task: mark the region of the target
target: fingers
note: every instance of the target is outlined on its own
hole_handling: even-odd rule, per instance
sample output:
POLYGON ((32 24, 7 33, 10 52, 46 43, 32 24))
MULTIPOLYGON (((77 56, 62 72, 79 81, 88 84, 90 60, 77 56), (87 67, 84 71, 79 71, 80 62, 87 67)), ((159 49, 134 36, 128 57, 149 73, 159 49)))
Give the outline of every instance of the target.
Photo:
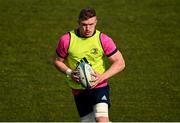
POLYGON ((74 75, 78 75, 79 73, 79 71, 77 70, 73 70, 72 73, 74 75))
POLYGON ((101 82, 100 77, 99 75, 95 74, 93 74, 94 78, 91 83, 91 88, 94 88, 101 82))
POLYGON ((97 82, 91 82, 91 89, 95 88, 98 84, 97 82))
MULTIPOLYGON (((89 82, 91 82, 90 85, 91 85, 91 89, 95 88, 97 85, 103 81, 103 77, 102 74, 96 73, 97 72, 91 74, 92 76, 92 81, 89 82)), ((80 74, 78 70, 73 70, 75 71, 72 71, 71 77, 74 81, 79 83, 80 81, 80 74)))
POLYGON ((90 80, 91 89, 95 88, 98 83, 99 83, 98 80, 99 76, 98 78, 98 74, 94 73, 92 73, 91 76, 91 82, 90 80))
POLYGON ((91 88, 95 88, 97 85, 105 80, 105 78, 104 74, 103 74, 96 73, 91 75, 94 77, 95 77, 91 83, 91 88))
POLYGON ((97 77, 95 76, 100 76, 102 74, 97 73, 95 70, 93 74, 92 72, 91 75, 97 77))
POLYGON ((71 77, 74 81, 79 82, 80 82, 79 73, 77 70, 73 70, 75 71, 72 71, 72 76, 71 77))

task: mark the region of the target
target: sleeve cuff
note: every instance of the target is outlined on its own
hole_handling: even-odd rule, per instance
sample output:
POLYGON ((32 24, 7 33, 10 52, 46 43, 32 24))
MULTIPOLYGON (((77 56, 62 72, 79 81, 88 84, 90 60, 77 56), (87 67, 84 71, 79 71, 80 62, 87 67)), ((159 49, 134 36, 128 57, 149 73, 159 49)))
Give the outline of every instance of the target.
POLYGON ((116 47, 116 49, 114 51, 107 55, 107 57, 109 57, 113 55, 118 51, 116 47))

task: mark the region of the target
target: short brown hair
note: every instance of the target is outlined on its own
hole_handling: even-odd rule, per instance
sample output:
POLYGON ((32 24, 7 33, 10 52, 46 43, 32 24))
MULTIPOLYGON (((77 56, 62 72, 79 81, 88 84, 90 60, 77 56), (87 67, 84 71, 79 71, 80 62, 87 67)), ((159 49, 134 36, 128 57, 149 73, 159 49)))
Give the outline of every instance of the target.
POLYGON ((85 8, 80 11, 79 18, 79 20, 86 20, 92 17, 96 16, 96 12, 95 9, 88 7, 85 8))

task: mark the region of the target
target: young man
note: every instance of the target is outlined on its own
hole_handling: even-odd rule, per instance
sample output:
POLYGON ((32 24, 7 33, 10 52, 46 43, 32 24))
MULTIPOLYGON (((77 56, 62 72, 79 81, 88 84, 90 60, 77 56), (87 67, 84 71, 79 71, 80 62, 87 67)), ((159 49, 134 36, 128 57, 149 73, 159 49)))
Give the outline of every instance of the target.
POLYGON ((85 8, 80 11, 78 23, 80 25, 74 30, 67 33, 60 38, 59 43, 56 50, 56 57, 54 63, 57 69, 69 76, 67 83, 72 89, 77 109, 80 116, 82 122, 86 122, 88 121, 95 122, 93 121, 100 122, 109 122, 108 109, 110 105, 109 94, 109 87, 107 79, 111 77, 124 69, 125 63, 123 58, 120 52, 116 47, 112 39, 105 34, 100 32, 101 31, 96 30, 97 19, 95 10, 91 8, 85 8), (94 76, 95 80, 91 84, 91 89, 84 89, 80 82, 79 78, 77 75, 77 69, 76 71, 77 64, 84 56, 89 61, 93 68, 95 72, 94 76), (103 58, 104 55, 108 57, 110 62, 112 63, 110 67, 106 70, 105 69, 103 58))

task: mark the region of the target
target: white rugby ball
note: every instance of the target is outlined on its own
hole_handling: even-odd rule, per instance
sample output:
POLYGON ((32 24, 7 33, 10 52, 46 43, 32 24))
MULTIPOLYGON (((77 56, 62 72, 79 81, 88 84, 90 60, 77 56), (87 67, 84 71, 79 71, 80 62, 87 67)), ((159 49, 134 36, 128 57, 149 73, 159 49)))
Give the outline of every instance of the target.
POLYGON ((84 88, 85 87, 87 89, 89 89, 91 86, 91 82, 96 78, 91 74, 94 74, 94 72, 90 64, 89 64, 85 62, 81 62, 77 67, 78 72, 79 70, 79 75, 80 81, 84 88))

